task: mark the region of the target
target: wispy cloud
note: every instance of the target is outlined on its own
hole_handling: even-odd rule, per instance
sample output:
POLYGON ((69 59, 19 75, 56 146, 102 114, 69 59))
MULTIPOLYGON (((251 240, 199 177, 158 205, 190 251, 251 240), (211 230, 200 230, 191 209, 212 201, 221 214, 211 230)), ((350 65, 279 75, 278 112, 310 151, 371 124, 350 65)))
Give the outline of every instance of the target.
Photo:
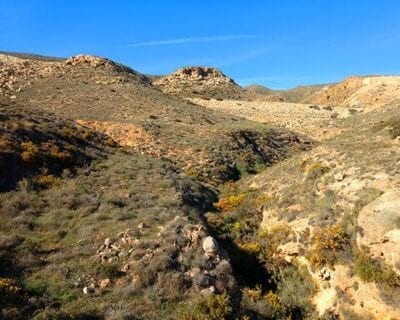
POLYGON ((248 39, 252 39, 261 38, 265 37, 261 35, 239 34, 234 35, 215 36, 195 37, 177 38, 171 39, 157 40, 138 42, 132 43, 118 48, 122 48, 143 47, 150 46, 158 46, 171 45, 193 43, 199 43, 220 42, 233 40, 248 39))
POLYGON ((275 50, 275 48, 273 47, 262 47, 264 48, 259 48, 251 50, 245 51, 241 53, 231 57, 229 57, 221 61, 215 63, 216 68, 217 67, 224 67, 237 64, 243 62, 251 60, 262 56, 275 50))

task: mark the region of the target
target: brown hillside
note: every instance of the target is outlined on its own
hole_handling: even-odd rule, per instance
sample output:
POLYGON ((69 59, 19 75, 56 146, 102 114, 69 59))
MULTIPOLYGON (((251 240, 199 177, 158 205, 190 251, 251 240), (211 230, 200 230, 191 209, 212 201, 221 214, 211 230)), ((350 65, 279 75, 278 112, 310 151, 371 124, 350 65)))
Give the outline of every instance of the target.
POLYGON ((368 109, 384 106, 397 100, 400 87, 400 77, 396 76, 377 76, 357 77, 350 77, 337 84, 325 87, 304 100, 308 102, 317 104, 367 108, 368 109))

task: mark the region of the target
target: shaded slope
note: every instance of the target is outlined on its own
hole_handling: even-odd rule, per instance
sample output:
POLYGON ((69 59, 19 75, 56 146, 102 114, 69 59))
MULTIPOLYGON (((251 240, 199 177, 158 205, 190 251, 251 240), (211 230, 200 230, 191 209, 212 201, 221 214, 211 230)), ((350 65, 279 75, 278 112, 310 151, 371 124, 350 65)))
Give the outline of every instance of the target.
POLYGON ((112 140, 106 136, 77 125, 72 121, 68 121, 51 114, 38 111, 34 112, 14 103, 6 102, 0 102, 0 143, 1 147, 0 154, 0 170, 1 174, 0 191, 8 191, 16 187, 17 183, 24 178, 26 183, 38 188, 50 184, 59 182, 59 177, 68 169, 72 175, 77 168, 89 165, 91 161, 105 157, 107 146, 114 144, 112 140))

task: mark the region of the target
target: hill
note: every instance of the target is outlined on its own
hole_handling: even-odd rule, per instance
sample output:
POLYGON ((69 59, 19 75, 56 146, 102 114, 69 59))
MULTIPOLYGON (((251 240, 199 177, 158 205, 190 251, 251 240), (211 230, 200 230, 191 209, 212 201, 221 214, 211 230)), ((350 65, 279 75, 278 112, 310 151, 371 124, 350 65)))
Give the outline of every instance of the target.
POLYGON ((156 86, 166 93, 183 97, 200 97, 222 99, 226 98, 239 99, 243 98, 244 94, 244 90, 230 78, 226 76, 218 69, 210 67, 184 67, 168 75, 161 77, 154 82, 155 86, 156 86))
POLYGON ((400 77, 396 76, 368 76, 364 77, 350 77, 337 84, 326 86, 308 97, 304 99, 304 101, 318 104, 365 108, 377 108, 392 103, 398 99, 398 91, 400 87, 400 77))

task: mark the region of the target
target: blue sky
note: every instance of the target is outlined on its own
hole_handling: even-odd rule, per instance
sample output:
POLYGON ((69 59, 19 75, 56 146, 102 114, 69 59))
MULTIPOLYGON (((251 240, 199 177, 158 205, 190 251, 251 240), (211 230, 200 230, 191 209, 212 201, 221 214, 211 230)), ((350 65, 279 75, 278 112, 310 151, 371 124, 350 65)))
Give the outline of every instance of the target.
POLYGON ((144 73, 165 74, 185 65, 209 65, 217 67, 243 85, 257 83, 274 88, 289 88, 297 85, 333 82, 350 75, 381 74, 400 74, 400 1, 382 0, 335 0, 227 1, 208 0, 190 1, 115 1, 7 0, 0 0, 0 50, 26 52, 65 57, 81 53, 86 53, 105 56, 128 65, 144 73))

